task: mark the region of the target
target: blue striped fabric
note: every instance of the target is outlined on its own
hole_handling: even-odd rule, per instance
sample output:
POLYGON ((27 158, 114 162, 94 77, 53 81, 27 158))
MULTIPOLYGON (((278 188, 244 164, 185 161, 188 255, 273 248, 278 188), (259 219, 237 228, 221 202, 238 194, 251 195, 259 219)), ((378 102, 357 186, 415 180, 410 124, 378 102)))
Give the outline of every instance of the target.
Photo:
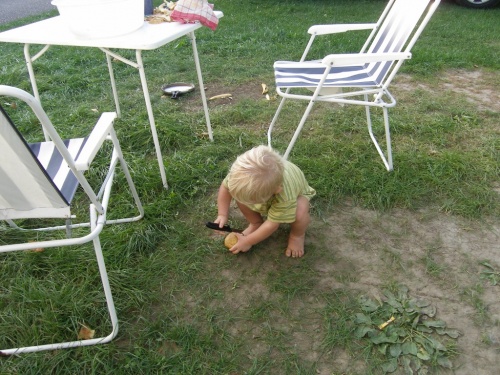
MULTIPOLYGON (((427 7, 430 0, 397 0, 386 17, 366 53, 382 53, 401 52, 413 30, 427 7)), ((362 65, 333 67, 330 72, 324 84, 325 87, 380 87, 394 62, 388 61, 386 62, 373 62, 362 65)), ((278 61, 274 64, 276 87, 317 87, 325 72, 326 66, 319 61, 298 62, 278 61)))
MULTIPOLYGON (((274 65, 276 84, 279 87, 317 87, 326 69, 325 65, 318 62, 314 65, 310 62, 301 66, 295 63, 284 61, 277 61, 274 65)), ((383 64, 377 62, 376 66, 371 67, 367 64, 363 66, 335 67, 332 68, 323 86, 334 87, 351 87, 355 86, 362 87, 374 87, 378 86, 380 82, 373 76, 373 72, 383 64)), ((382 71, 381 74, 386 74, 382 71)))
MULTIPOLYGON (((70 204, 74 196, 79 183, 75 176, 55 146, 52 142, 43 142, 39 143, 28 144, 30 148, 61 193, 68 203, 70 204)), ((74 160, 77 158, 86 142, 88 138, 77 138, 63 141, 74 160)))

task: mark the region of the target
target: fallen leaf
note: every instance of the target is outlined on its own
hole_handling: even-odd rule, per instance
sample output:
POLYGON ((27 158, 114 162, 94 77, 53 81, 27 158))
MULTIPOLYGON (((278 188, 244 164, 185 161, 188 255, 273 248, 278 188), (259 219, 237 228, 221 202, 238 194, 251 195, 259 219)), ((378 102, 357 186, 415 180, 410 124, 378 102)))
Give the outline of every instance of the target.
POLYGON ((78 339, 81 340, 88 340, 93 338, 95 334, 95 330, 93 330, 88 327, 84 325, 82 325, 82 327, 79 332, 78 335, 78 339))
POLYGON ((262 95, 267 94, 268 92, 268 88, 266 84, 264 83, 261 84, 262 88, 262 95))
POLYGON ((209 133, 207 132, 201 132, 200 134, 199 132, 199 137, 204 138, 209 138, 209 133))
POLYGON ((232 94, 228 93, 224 94, 222 94, 210 97, 208 100, 210 101, 212 100, 226 98, 232 98, 232 94))

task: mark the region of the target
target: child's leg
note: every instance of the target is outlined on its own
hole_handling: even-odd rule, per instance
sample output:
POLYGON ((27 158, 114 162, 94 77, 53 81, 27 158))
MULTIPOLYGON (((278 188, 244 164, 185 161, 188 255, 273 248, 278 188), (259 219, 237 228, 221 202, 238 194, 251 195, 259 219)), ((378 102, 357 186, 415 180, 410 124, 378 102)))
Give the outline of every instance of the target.
POLYGON ((237 201, 236 202, 240 210, 245 217, 248 222, 249 222, 249 225, 243 232, 244 235, 248 235, 256 230, 260 227, 263 222, 263 219, 260 213, 256 212, 252 210, 247 206, 237 201))
POLYGON ((303 196, 299 196, 297 202, 296 221, 291 224, 291 229, 288 242, 288 246, 285 253, 289 257, 302 257, 304 254, 304 250, 305 234, 308 226, 311 221, 309 211, 310 206, 307 198, 303 196))

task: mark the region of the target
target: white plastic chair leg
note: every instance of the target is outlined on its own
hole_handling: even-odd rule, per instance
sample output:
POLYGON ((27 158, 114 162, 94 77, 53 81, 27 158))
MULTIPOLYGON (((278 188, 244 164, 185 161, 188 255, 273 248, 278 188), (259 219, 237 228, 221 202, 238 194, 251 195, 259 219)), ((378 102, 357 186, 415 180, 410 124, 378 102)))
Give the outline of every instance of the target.
POLYGON ((93 242, 101 279, 104 291, 109 314, 111 321, 112 326, 112 330, 110 334, 106 337, 100 339, 99 343, 105 343, 110 341, 117 335, 118 331, 118 320, 113 298, 106 269, 103 255, 99 237, 96 237, 93 242))
POLYGON ((373 133, 371 117, 370 106, 365 106, 367 119, 367 125, 370 137, 378 152, 388 172, 393 170, 392 152, 388 112, 388 108, 382 107, 383 112, 384 124, 386 143, 386 154, 385 156, 374 134, 373 133))
MULTIPOLYGON (((269 127, 267 135, 268 139, 268 146, 271 147, 273 146, 271 144, 272 140, 272 132, 275 124, 284 105, 286 98, 284 97, 282 97, 281 101, 275 114, 269 127)), ((290 91, 289 87, 286 91, 286 95, 290 91)))
POLYGON ((289 144, 283 157, 287 159, 301 131, 306 120, 314 105, 314 99, 312 99, 309 103, 306 109, 296 130, 289 144))

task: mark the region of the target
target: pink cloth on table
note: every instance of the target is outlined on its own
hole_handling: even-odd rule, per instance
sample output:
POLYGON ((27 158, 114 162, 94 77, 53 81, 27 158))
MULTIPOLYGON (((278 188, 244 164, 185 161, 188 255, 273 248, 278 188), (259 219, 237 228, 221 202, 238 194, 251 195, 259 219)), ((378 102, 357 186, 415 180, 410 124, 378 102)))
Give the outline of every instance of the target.
POLYGON ((178 0, 170 16, 172 20, 187 23, 193 23, 197 21, 213 30, 217 29, 218 19, 213 10, 213 4, 209 4, 206 0, 178 0))

